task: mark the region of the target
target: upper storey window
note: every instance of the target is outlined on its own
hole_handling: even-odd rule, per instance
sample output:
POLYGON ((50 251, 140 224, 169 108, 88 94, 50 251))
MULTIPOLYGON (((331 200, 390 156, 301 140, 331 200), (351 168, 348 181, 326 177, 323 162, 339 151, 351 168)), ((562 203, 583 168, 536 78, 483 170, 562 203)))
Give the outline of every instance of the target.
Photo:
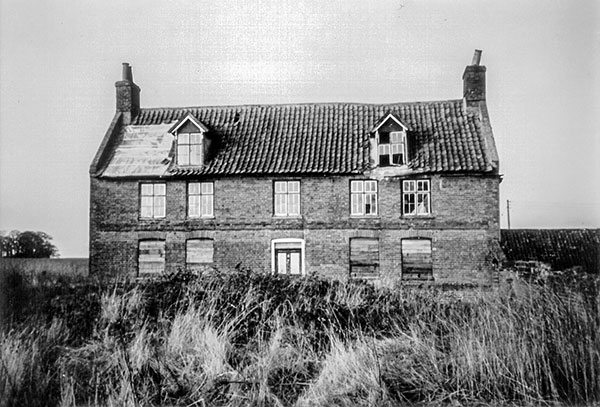
POLYGON ((380 131, 379 134, 378 150, 379 160, 379 166, 388 166, 392 164, 397 165, 406 165, 406 133, 402 131, 394 131, 388 132, 384 131, 380 131))
POLYGON ((353 180, 351 183, 351 215, 377 215, 377 181, 371 180, 353 180))
POLYGON ((192 114, 187 114, 174 125, 169 131, 175 137, 176 147, 176 164, 180 166, 199 166, 204 164, 205 158, 205 151, 207 147, 206 142, 207 142, 206 135, 208 128, 194 117, 192 114))
POLYGON ((390 113, 381 119, 378 125, 373 129, 373 133, 376 139, 377 147, 377 162, 380 167, 395 166, 402 166, 408 164, 407 128, 395 115, 390 113))
POLYGON ((300 181, 274 181, 274 212, 275 216, 300 216, 300 181))
POLYGON ((140 216, 143 218, 164 218, 166 214, 166 183, 140 183, 140 216))
POLYGON ((202 150, 202 133, 181 133, 177 135, 177 165, 200 165, 203 163, 202 150))
POLYGON ((431 203, 430 180, 403 180, 403 215, 431 215, 431 203))

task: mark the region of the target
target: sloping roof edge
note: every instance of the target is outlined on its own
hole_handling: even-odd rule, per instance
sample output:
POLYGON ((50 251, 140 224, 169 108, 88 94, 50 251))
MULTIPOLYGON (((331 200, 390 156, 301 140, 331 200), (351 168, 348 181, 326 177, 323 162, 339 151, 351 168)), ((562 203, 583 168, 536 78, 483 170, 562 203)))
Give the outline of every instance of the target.
MULTIPOLYGON (((478 102, 478 109, 482 127, 481 131, 486 149, 486 153, 489 154, 489 160, 492 164, 492 170, 499 173, 499 157, 495 143, 495 141, 487 107, 487 103, 484 101, 478 102)), ((466 100, 464 103, 466 104, 466 100)))
POLYGON ((118 134, 122 124, 122 112, 116 112, 101 142, 89 168, 89 174, 92 176, 96 176, 100 175, 102 166, 107 162, 108 156, 111 153, 114 146, 115 140, 118 134))

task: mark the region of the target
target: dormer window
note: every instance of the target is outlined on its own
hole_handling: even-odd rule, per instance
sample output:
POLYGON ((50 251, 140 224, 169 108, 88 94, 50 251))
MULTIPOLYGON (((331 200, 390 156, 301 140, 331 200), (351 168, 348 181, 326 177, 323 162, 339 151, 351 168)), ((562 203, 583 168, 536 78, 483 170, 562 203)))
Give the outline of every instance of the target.
POLYGON ((179 133, 177 136, 177 165, 201 165, 203 162, 203 157, 202 133, 179 133))
POLYGON ((379 167, 397 166, 402 166, 407 165, 409 160, 408 156, 407 135, 408 127, 401 122, 398 116, 392 113, 388 113, 380 119, 376 125, 372 130, 372 135, 375 139, 376 145, 376 149, 371 153, 376 155, 377 163, 379 167))
POLYGON ((403 131, 380 131, 379 134, 378 150, 379 160, 379 166, 402 165, 406 165, 406 133, 403 131))
POLYGON ((180 166, 200 166, 204 164, 205 158, 205 153, 208 147, 206 135, 208 128, 191 114, 187 114, 174 125, 169 131, 175 137, 176 149, 176 164, 180 166))

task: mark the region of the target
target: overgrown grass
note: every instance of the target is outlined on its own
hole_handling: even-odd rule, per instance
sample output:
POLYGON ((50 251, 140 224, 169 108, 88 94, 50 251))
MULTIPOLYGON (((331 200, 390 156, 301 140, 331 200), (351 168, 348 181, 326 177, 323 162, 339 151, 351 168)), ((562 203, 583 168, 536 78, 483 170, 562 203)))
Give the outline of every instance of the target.
POLYGON ((19 312, 11 317, 0 339, 0 405, 109 406, 113 405, 316 406, 397 405, 404 402, 493 402, 538 403, 556 401, 589 404, 600 401, 600 319, 596 300, 582 299, 579 293, 549 286, 523 285, 505 291, 469 292, 469 300, 462 300, 464 292, 410 289, 378 289, 364 282, 339 282, 314 279, 290 279, 247 272, 201 276, 182 274, 140 283, 61 282, 41 291, 24 284, 15 291, 34 297, 35 301, 22 300, 19 312))

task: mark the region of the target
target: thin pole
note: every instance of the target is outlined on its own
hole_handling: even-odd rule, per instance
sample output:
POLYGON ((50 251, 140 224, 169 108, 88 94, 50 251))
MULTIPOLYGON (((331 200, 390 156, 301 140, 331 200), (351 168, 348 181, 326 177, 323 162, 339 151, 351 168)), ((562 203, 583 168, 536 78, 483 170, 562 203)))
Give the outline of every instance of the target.
POLYGON ((510 223, 510 202, 507 198, 506 205, 507 203, 507 217, 508 229, 510 229, 511 228, 510 223))

